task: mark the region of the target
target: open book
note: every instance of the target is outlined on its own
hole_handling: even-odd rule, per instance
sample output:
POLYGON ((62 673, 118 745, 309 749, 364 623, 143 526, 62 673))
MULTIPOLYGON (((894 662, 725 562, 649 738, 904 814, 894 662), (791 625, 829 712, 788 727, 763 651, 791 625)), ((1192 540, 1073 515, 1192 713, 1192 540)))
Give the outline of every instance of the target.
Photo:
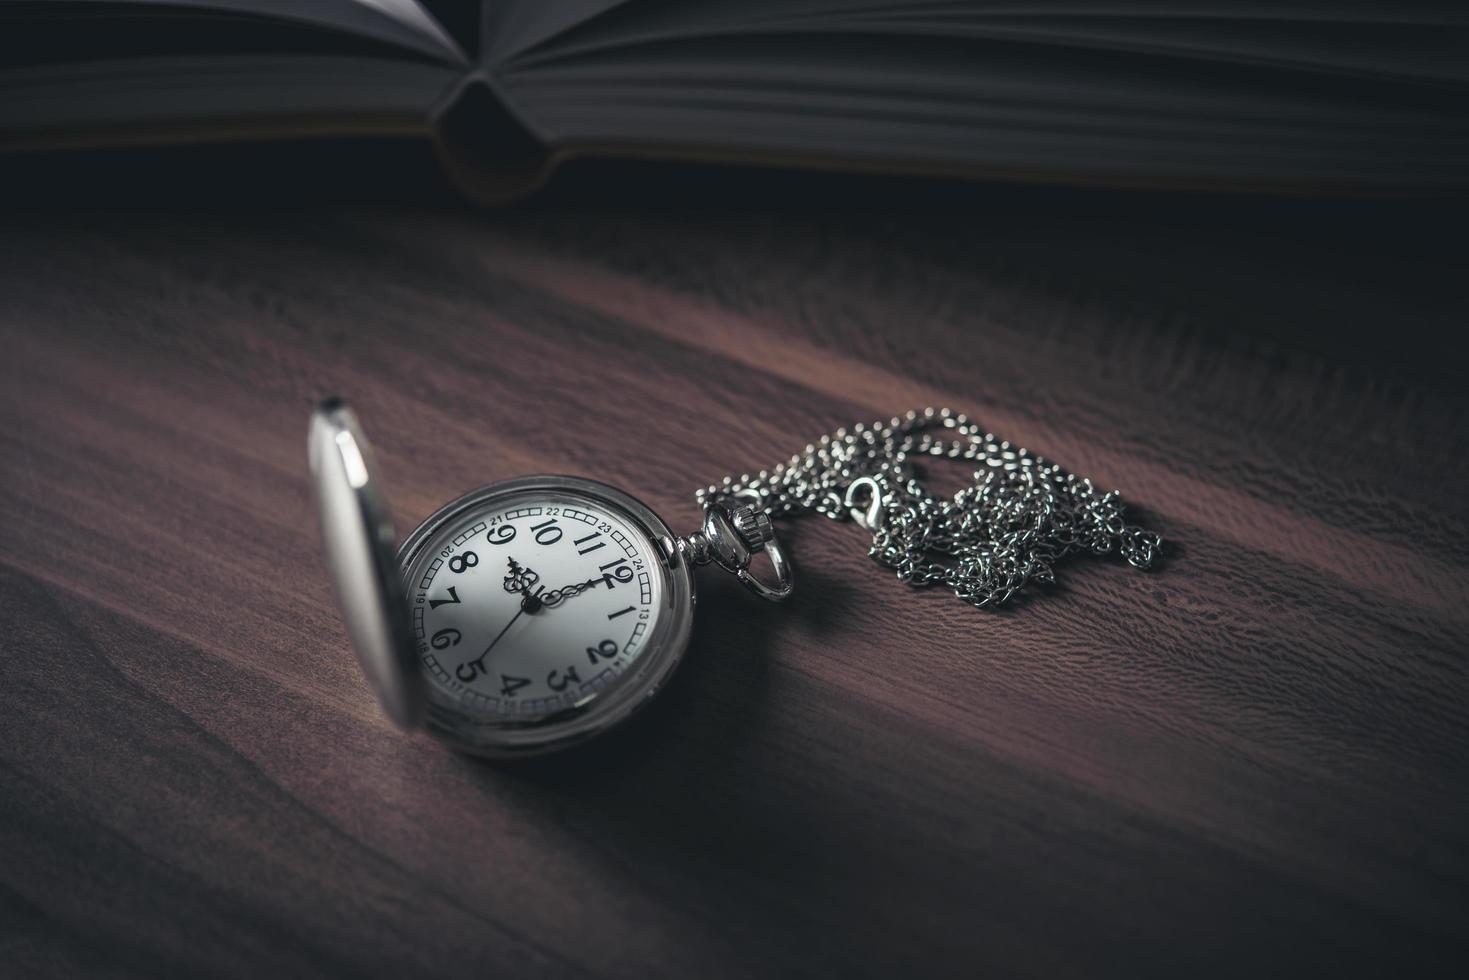
POLYGON ((1070 182, 1375 192, 1464 189, 1469 171, 1469 6, 1413 0, 970 0, 242 0, 0 0, 0 149, 328 136, 417 134, 435 141, 449 173, 475 198, 494 201, 524 193, 569 155, 630 155, 1070 182))

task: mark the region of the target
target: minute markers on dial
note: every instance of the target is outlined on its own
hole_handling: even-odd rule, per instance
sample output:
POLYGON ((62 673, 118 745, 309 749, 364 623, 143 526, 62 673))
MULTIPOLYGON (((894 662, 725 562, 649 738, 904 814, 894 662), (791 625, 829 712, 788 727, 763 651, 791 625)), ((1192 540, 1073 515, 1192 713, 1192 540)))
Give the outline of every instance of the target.
POLYGON ((425 667, 456 703, 502 715, 539 715, 585 704, 608 690, 642 649, 644 640, 661 613, 655 568, 651 585, 645 537, 618 514, 562 505, 554 500, 480 512, 456 528, 457 535, 434 555, 421 577, 419 638, 425 667), (562 608, 574 596, 622 589, 610 599, 580 598, 569 610, 562 608), (477 645, 483 652, 461 662, 444 655, 467 656, 477 645))

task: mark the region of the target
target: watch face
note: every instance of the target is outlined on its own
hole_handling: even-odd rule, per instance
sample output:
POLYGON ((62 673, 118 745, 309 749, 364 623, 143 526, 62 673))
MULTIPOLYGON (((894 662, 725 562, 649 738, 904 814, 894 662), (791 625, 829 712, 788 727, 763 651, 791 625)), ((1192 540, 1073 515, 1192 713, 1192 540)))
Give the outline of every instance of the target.
POLYGON ((564 738, 592 733, 626 715, 662 684, 686 646, 693 598, 691 578, 683 562, 671 569, 659 538, 671 539, 665 525, 637 501, 602 485, 561 476, 516 480, 476 492, 444 508, 413 535, 403 550, 403 570, 420 668, 428 686, 431 723, 453 738, 482 750, 530 750, 564 738))

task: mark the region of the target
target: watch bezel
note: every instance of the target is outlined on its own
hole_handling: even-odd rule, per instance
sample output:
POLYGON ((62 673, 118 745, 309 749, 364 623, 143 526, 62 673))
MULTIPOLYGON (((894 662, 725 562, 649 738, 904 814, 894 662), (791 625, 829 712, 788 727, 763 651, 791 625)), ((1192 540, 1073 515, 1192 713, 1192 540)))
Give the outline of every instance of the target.
MULTIPOLYGON (((408 575, 426 546, 444 528, 470 512, 489 508, 497 498, 534 491, 582 495, 616 511, 646 537, 651 557, 665 577, 665 607, 636 657, 612 690, 581 706, 532 720, 474 718, 463 706, 449 703, 425 677, 429 733, 463 751, 495 758, 521 757, 559 750, 588 740, 623 723, 662 690, 682 660, 690 638, 696 594, 693 572, 676 550, 664 548, 676 540, 665 522, 647 505, 623 491, 598 481, 565 475, 532 475, 490 484, 458 497, 432 514, 411 533, 398 552, 398 570, 408 595, 408 575)), ((414 669, 424 671, 415 647, 414 669)))

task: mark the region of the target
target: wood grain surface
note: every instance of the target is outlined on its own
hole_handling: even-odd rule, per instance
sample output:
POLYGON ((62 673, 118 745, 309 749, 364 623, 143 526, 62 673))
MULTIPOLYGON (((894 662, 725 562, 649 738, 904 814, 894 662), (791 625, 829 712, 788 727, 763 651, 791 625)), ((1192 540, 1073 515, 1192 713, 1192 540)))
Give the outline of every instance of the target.
POLYGON ((1412 975, 1461 971, 1469 948, 1468 402, 1452 336, 1464 326, 1463 248, 1433 236, 1463 222, 1462 208, 955 190, 924 198, 703 193, 667 201, 655 184, 625 198, 595 188, 492 214, 415 202, 11 209, 0 244, 0 974, 10 976, 594 976, 598 977, 1412 975), (1107 560, 1067 564, 1056 587, 1000 614, 903 587, 867 559, 860 529, 815 519, 784 526, 799 574, 797 597, 778 608, 704 572, 692 655, 662 700, 617 737, 569 756, 505 767, 473 760, 389 727, 356 669, 323 574, 305 477, 305 419, 324 394, 350 398, 375 442, 400 533, 468 488, 532 471, 586 474, 626 487, 683 530, 695 523, 692 489, 730 472, 769 466, 833 427, 941 402, 1123 494, 1171 544, 1164 567, 1144 575, 1107 560))

